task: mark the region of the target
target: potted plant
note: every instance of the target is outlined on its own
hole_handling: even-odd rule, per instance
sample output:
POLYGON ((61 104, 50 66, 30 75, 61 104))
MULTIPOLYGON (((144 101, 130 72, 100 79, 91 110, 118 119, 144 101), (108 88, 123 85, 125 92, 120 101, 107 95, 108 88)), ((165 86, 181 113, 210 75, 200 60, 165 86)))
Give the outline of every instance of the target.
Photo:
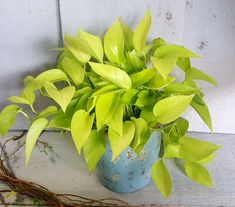
POLYGON ((81 29, 76 36, 64 35, 64 44, 57 68, 44 71, 35 77, 27 76, 24 80, 24 87, 20 96, 12 96, 7 99, 12 104, 5 107, 0 114, 0 133, 3 137, 12 126, 16 115, 21 113, 28 119, 30 124, 26 139, 26 166, 33 149, 42 131, 46 129, 57 129, 70 132, 79 155, 82 151, 90 171, 96 170, 101 182, 110 189, 119 192, 133 192, 147 185, 151 177, 162 194, 166 197, 171 193, 172 183, 170 175, 164 163, 165 159, 181 159, 184 163, 186 175, 195 182, 209 187, 213 185, 205 164, 214 159, 214 153, 220 146, 190 137, 186 134, 189 124, 187 120, 181 117, 186 108, 190 106, 196 111, 212 132, 211 119, 207 105, 203 99, 204 95, 197 86, 195 80, 203 80, 216 85, 216 81, 202 71, 191 66, 190 58, 198 58, 198 55, 183 47, 178 45, 169 44, 161 38, 157 38, 148 43, 146 41, 151 22, 151 16, 148 8, 145 15, 133 32, 121 19, 117 19, 109 28, 102 39, 81 29), (55 102, 41 111, 34 110, 35 94, 51 99, 55 102), (178 82, 170 73, 176 65, 185 75, 183 82, 178 82), (33 115, 26 114, 21 105, 27 105, 31 108, 33 115))

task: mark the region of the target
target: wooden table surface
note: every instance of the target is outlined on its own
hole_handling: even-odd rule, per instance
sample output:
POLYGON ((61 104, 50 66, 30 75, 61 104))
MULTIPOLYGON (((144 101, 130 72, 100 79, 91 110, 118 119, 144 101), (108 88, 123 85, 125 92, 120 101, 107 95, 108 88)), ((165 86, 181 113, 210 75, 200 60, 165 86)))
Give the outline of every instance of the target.
MULTIPOLYGON (((134 193, 124 194, 120 194, 109 191, 101 185, 94 174, 89 175, 86 165, 82 156, 78 156, 75 147, 69 134, 62 134, 58 132, 44 132, 39 140, 47 142, 53 146, 53 151, 47 150, 49 154, 42 152, 42 147, 37 146, 34 150, 27 168, 25 166, 25 154, 24 149, 11 159, 11 164, 14 171, 18 177, 39 183, 56 192, 77 194, 94 199, 105 198, 116 198, 121 199, 135 205, 146 204, 144 205, 155 204, 160 204, 170 206, 205 207, 203 206, 218 207, 235 207, 235 135, 225 134, 215 134, 213 135, 205 133, 190 133, 191 136, 210 141, 222 145, 222 147, 216 154, 215 160, 208 166, 214 183, 214 187, 210 189, 199 185, 189 180, 179 169, 180 164, 175 161, 171 161, 167 162, 171 174, 173 179, 173 191, 171 195, 168 199, 164 199, 155 187, 153 181, 144 189, 134 193)), ((10 132, 7 137, 19 134, 22 132, 10 132)), ((13 147, 13 144, 6 149, 8 152, 13 147)), ((3 185, 0 182, 0 189, 3 189, 3 185)), ((1 138, 0 142, 5 141, 1 138)))

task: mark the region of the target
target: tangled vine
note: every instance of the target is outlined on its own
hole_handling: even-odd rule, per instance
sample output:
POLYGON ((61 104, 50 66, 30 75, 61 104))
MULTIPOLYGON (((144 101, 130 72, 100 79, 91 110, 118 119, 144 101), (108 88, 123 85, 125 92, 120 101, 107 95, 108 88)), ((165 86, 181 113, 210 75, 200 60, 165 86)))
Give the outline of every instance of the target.
MULTIPOLYGON (((0 182, 5 183, 8 189, 0 189, 0 205, 7 207, 10 205, 21 206, 44 206, 67 207, 72 207, 95 206, 131 206, 125 202, 118 199, 113 198, 101 199, 97 200, 67 193, 68 194, 64 194, 56 193, 39 184, 32 182, 27 181, 16 177, 14 173, 9 164, 10 158, 18 152, 25 145, 25 141, 24 143, 18 145, 11 153, 7 153, 5 149, 8 144, 15 141, 18 141, 24 137, 26 131, 22 131, 24 132, 18 136, 14 136, 8 139, 4 143, 0 143, 1 150, 0 155, 0 182), (32 203, 7 203, 4 195, 11 192, 15 192, 18 196, 22 196, 26 197, 32 201, 32 203)), ((45 145, 45 143, 39 141, 40 143, 45 145)))

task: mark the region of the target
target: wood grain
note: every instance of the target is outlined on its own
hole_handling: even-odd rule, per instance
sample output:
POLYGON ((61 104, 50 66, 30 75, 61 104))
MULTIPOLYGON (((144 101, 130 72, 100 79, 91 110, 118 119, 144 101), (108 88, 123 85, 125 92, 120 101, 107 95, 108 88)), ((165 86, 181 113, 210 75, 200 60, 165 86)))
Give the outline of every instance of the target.
MULTIPOLYGON (((16 157, 12 158, 11 163, 16 174, 19 177, 39 183, 54 191, 62 193, 71 193, 97 199, 102 198, 112 197, 121 199, 135 205, 145 204, 148 205, 153 204, 189 206, 190 207, 216 207, 222 206, 230 207, 235 206, 235 155, 234 151, 235 145, 235 135, 219 134, 212 135, 205 133, 190 133, 191 136, 210 141, 222 145, 221 151, 219 150, 213 163, 209 165, 209 169, 214 182, 214 187, 210 189, 198 185, 189 180, 179 169, 180 163, 174 162, 167 162, 171 174, 173 178, 173 191, 171 196, 167 200, 162 197, 152 182, 144 189, 135 193, 125 194, 120 194, 114 193, 108 190, 101 185, 94 174, 88 175, 88 170, 84 161, 83 157, 78 155, 69 134, 61 134, 57 132, 45 132, 39 140, 49 142, 53 147, 53 152, 48 152, 48 156, 44 153, 37 146, 34 150, 28 168, 25 167, 25 158, 24 151, 21 151, 16 157)), ((8 136, 15 134, 19 134, 19 132, 11 132, 8 136)), ((10 146, 7 150, 13 149, 15 146, 10 146)), ((0 189, 4 187, 0 185, 0 189)))

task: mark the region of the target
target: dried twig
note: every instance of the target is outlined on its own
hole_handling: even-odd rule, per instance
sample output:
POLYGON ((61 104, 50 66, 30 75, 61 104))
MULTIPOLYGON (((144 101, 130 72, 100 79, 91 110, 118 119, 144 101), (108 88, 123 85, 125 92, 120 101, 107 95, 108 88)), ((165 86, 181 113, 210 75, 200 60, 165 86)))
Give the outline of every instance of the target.
MULTIPOLYGON (((72 207, 93 206, 127 206, 129 203, 116 199, 110 198, 97 200, 84 197, 78 195, 68 194, 59 194, 52 191, 36 183, 27 181, 20 179, 15 176, 13 171, 7 167, 6 162, 9 166, 9 159, 19 151, 25 144, 25 141, 21 144, 15 149, 10 153, 6 153, 5 149, 7 144, 14 141, 18 141, 25 136, 26 131, 22 131, 24 132, 18 136, 14 136, 9 139, 2 144, 1 145, 2 148, 0 154, 0 181, 6 184, 11 189, 0 190, 0 200, 2 204, 6 207, 9 205, 24 206, 35 206, 35 204, 30 204, 6 203, 3 194, 13 191, 20 195, 26 196, 32 200, 35 199, 40 203, 40 206, 45 206, 68 207, 72 207)), ((38 142, 44 145, 48 143, 38 142)))

